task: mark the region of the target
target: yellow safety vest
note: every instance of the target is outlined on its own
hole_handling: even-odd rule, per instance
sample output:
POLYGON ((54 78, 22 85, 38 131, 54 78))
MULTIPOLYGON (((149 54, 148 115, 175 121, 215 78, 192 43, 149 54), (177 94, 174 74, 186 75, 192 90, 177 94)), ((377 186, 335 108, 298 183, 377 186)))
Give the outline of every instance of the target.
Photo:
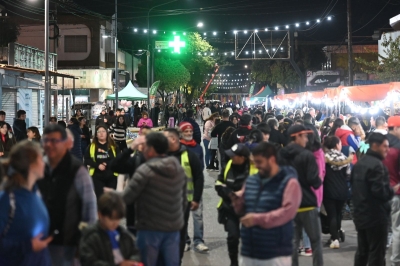
MULTIPOLYGON (((224 182, 226 182, 228 173, 230 169, 232 164, 232 160, 229 160, 227 163, 224 173, 224 182)), ((254 166, 254 164, 250 162, 249 176, 253 175, 258 173, 258 169, 254 166)), ((217 206, 218 209, 222 204, 223 202, 223 199, 221 198, 217 206)), ((225 184, 217 180, 216 183, 216 185, 223 185, 225 184)))
POLYGON ((181 165, 183 168, 185 172, 185 174, 187 178, 187 199, 189 202, 193 201, 194 186, 193 181, 192 168, 191 170, 188 154, 187 150, 181 153, 181 165))
MULTIPOLYGON (((90 157, 92 158, 94 162, 96 162, 95 155, 95 145, 93 142, 90 147, 90 157)), ((94 176, 93 175, 95 171, 95 168, 90 167, 89 172, 90 176, 94 176)), ((116 156, 116 151, 114 146, 111 146, 111 149, 114 155, 114 159, 116 156)), ((118 173, 114 172, 114 176, 118 176, 118 173)))

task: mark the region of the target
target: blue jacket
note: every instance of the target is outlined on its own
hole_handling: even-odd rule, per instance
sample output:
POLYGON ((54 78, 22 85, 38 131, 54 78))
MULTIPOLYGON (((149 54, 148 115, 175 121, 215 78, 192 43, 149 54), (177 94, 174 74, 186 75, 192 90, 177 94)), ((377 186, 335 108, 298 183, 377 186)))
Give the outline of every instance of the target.
POLYGON ((81 129, 78 124, 72 124, 74 125, 69 125, 68 128, 70 130, 74 137, 74 144, 72 149, 71 150, 71 154, 81 161, 83 160, 83 156, 81 146, 81 139, 82 141, 81 135, 83 135, 83 133, 81 129))
MULTIPOLYGON (((283 256, 292 256, 292 250, 293 228, 292 220, 284 225, 279 227, 268 229, 261 228, 260 226, 254 226, 249 228, 242 226, 241 231, 242 244, 241 249, 241 255, 255 259, 265 260, 283 256)), ((280 208, 282 203, 284 191, 288 182, 292 178, 297 178, 297 174, 294 168, 285 165, 276 176, 267 180, 261 180, 259 174, 253 175, 248 177, 245 184, 246 190, 244 194, 244 206, 245 214, 250 213, 266 213, 280 208)))
POLYGON ((191 146, 185 145, 189 151, 191 151, 196 154, 199 159, 201 163, 201 167, 204 171, 204 159, 203 148, 198 144, 195 146, 191 146))
MULTIPOLYGON (((27 266, 50 266, 51 264, 49 252, 47 248, 37 253, 32 251, 31 239, 42 233, 45 239, 49 230, 49 216, 46 207, 41 199, 38 195, 35 188, 32 192, 22 188, 18 188, 13 190, 16 205, 14 217, 8 231, 5 236, 1 238, 0 245, 0 265, 5 266, 16 266, 20 265, 27 266)), ((9 194, 1 190, 0 195, 0 220, 0 232, 3 232, 9 221, 9 213, 10 207, 9 194)))

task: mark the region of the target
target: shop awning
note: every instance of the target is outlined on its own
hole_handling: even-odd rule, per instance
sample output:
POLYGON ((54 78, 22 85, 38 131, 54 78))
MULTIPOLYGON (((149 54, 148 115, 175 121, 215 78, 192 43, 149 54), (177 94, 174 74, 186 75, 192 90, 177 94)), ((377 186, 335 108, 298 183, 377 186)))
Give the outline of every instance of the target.
POLYGON ((342 87, 342 90, 345 95, 352 101, 366 102, 382 100, 386 98, 388 93, 391 89, 390 83, 386 83, 384 84, 377 84, 360 86, 342 87))
MULTIPOLYGON (((128 100, 132 101, 137 100, 143 100, 147 99, 147 95, 144 94, 138 91, 131 82, 130 80, 128 84, 125 88, 118 92, 118 99, 121 100, 128 100)), ((115 94, 112 94, 107 96, 107 100, 115 100, 115 94)))

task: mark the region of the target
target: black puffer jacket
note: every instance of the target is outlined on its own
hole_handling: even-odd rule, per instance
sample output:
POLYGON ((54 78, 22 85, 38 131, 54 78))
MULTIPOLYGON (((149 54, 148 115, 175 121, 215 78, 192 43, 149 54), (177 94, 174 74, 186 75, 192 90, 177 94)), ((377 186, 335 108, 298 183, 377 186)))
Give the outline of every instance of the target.
POLYGON ((347 167, 340 169, 333 169, 331 165, 345 165, 351 163, 351 159, 349 157, 347 160, 340 162, 334 162, 328 161, 325 156, 326 166, 326 172, 324 180, 323 193, 323 199, 339 200, 344 201, 347 199, 348 191, 347 181, 347 177, 346 170, 347 172, 347 167))
POLYGON ((318 175, 319 173, 318 166, 315 159, 314 154, 299 145, 294 143, 290 143, 290 144, 280 150, 279 157, 279 164, 292 166, 297 171, 299 182, 301 186, 302 190, 302 200, 300 208, 313 207, 317 207, 317 202, 316 197, 314 193, 311 188, 312 187, 316 189, 320 187, 322 183, 318 175))
POLYGON ((390 187, 388 169, 382 163, 383 158, 380 154, 369 149, 366 154, 353 167, 351 175, 352 195, 354 210, 354 223, 357 229, 365 229, 381 225, 387 224, 389 220, 391 208, 389 202, 392 198, 394 194, 393 189, 390 187))
MULTIPOLYGON (((82 238, 81 238, 79 247, 80 259, 82 266, 105 265, 115 265, 111 242, 110 243, 110 238, 106 231, 97 223, 85 229, 84 229, 82 238)), ((117 230, 119 234, 119 240, 118 240, 120 251, 122 255, 125 260, 130 260, 140 262, 140 257, 139 252, 135 245, 135 240, 133 236, 129 234, 127 230, 119 226, 117 230)))

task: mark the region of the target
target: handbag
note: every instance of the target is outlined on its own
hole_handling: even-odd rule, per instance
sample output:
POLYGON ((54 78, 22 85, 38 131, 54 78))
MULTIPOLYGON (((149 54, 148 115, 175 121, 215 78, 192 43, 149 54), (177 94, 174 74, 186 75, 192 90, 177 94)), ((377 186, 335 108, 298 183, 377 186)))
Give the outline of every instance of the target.
POLYGON ((0 239, 6 236, 6 235, 10 228, 12 223, 15 216, 16 204, 15 200, 15 196, 13 192, 11 192, 13 191, 9 192, 9 196, 10 206, 9 214, 7 223, 3 230, 3 231, 0 236, 0 239))
POLYGON ((213 150, 217 150, 218 148, 218 139, 217 137, 213 137, 213 139, 212 137, 209 143, 208 148, 208 149, 213 150))

